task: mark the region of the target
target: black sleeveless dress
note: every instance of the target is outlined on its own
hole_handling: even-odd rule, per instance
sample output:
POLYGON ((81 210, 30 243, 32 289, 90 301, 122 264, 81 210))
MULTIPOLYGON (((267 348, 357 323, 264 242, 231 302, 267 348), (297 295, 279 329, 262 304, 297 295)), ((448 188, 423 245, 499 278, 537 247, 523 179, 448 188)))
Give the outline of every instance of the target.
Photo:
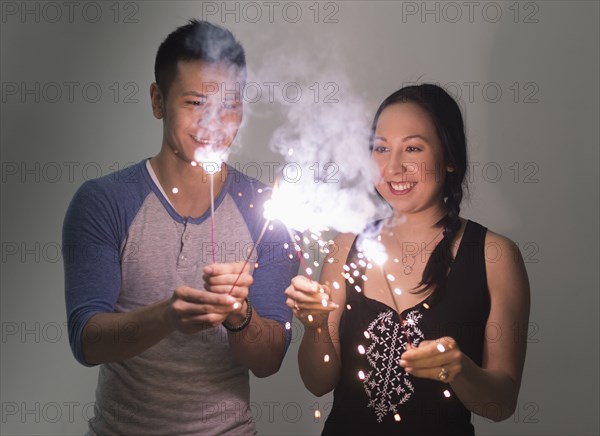
POLYGON ((323 435, 415 435, 424 436, 447 435, 475 435, 470 413, 453 392, 449 384, 407 375, 399 364, 400 356, 405 350, 407 337, 413 346, 424 340, 432 340, 445 336, 453 337, 462 351, 481 367, 486 323, 490 308, 490 300, 486 277, 484 241, 487 229, 473 221, 468 221, 445 287, 435 300, 428 298, 417 305, 402 311, 402 317, 405 321, 405 330, 401 328, 399 316, 394 309, 355 290, 355 286, 362 288, 362 277, 365 267, 354 243, 348 256, 347 265, 354 264, 359 275, 352 274, 352 280, 346 279, 346 298, 350 309, 345 309, 340 322, 340 344, 342 357, 341 378, 335 389, 332 410, 324 426, 323 435))

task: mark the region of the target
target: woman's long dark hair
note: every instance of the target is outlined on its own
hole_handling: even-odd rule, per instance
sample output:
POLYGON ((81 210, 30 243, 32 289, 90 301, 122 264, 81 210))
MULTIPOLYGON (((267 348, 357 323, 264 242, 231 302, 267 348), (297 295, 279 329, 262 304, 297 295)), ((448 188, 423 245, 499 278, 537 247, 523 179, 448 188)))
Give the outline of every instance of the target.
POLYGON ((461 226, 459 216, 461 203, 463 196, 463 189, 467 189, 465 178, 467 166, 466 140, 463 120, 459 106, 453 98, 441 87, 431 84, 424 84, 405 87, 395 92, 386 98, 379 107, 373 120, 369 145, 372 151, 376 127, 379 117, 385 108, 391 105, 399 103, 412 103, 417 105, 427 112, 435 128, 443 149, 445 168, 449 163, 453 168, 453 172, 446 172, 443 194, 447 214, 436 224, 443 228, 443 239, 438 243, 425 267, 422 278, 415 293, 423 293, 434 287, 435 298, 439 297, 440 293, 435 291, 444 289, 449 269, 453 261, 451 249, 455 237, 461 226))

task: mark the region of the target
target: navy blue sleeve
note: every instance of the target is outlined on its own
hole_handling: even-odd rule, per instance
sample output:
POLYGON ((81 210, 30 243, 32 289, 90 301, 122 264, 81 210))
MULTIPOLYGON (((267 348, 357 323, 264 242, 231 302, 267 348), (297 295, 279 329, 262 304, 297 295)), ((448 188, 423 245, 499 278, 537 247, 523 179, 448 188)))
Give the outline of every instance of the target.
MULTIPOLYGON (((83 331, 92 316, 98 313, 109 313, 113 311, 121 287, 120 247, 126 236, 128 226, 138 204, 130 190, 124 188, 129 183, 123 183, 125 173, 115 173, 100 179, 87 181, 77 191, 68 208, 63 225, 63 251, 65 286, 65 297, 68 325, 69 344, 75 357, 82 365, 91 366, 85 361, 81 344, 83 331)), ((103 333, 92 329, 89 333, 97 336, 103 333)))

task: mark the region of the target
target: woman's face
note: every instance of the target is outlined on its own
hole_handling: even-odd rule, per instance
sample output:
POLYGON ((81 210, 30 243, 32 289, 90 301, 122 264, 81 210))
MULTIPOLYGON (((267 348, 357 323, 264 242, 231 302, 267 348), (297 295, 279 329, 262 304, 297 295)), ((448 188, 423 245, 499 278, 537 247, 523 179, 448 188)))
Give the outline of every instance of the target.
POLYGON ((380 172, 380 179, 376 187, 381 196, 391 205, 396 215, 412 214, 443 207, 443 189, 446 171, 452 168, 446 168, 442 146, 430 117, 421 107, 413 103, 396 103, 385 108, 378 119, 373 144, 372 157, 380 172))

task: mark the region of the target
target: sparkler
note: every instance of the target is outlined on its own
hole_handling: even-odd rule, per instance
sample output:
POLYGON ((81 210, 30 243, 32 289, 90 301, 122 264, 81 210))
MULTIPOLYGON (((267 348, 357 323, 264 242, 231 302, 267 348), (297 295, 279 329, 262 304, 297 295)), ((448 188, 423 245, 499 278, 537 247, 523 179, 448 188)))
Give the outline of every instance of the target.
MULTIPOLYGON (((252 248, 249 254, 246 258, 242 267, 230 289, 228 293, 230 295, 237 283, 244 269, 248 263, 253 254, 265 233, 270 221, 266 220, 264 225, 255 244, 252 245, 252 248)), ((238 307, 235 307, 235 303, 234 308, 238 307)))
POLYGON ((209 175, 210 193, 211 230, 211 236, 212 264, 216 263, 215 234, 215 217, 214 202, 215 198, 214 191, 214 178, 215 174, 220 172, 223 164, 227 157, 227 150, 210 147, 206 147, 196 149, 194 156, 195 161, 192 162, 192 166, 196 166, 199 162, 205 173, 209 175))
MULTIPOLYGON (((209 175, 210 193, 211 234, 211 248, 212 264, 216 263, 215 221, 215 205, 214 178, 215 174, 220 172, 227 157, 227 150, 210 147, 196 149, 194 156, 195 160, 191 162, 192 166, 197 166, 199 162, 204 172, 209 175)), ((264 225, 257 242, 253 246, 242 267, 228 293, 231 294, 243 272, 256 247, 262 238, 268 225, 268 220, 264 225)), ((236 302, 233 306, 235 310, 240 307, 240 303, 236 302)))
POLYGON ((212 264, 216 263, 215 254, 215 231, 214 208, 214 173, 209 173, 210 185, 210 195, 211 203, 210 207, 211 213, 211 238, 212 264))
POLYGON ((296 230, 303 234, 308 228, 307 221, 312 218, 311 209, 314 210, 314 206, 305 198, 298 203, 297 197, 301 194, 295 186, 289 183, 281 182, 281 176, 275 182, 271 198, 265 202, 264 209, 264 215, 268 220, 277 219, 283 222, 293 244, 299 260, 308 278, 312 280, 312 268, 307 266, 304 258, 309 256, 303 252, 301 244, 302 239, 299 235, 294 235, 292 229, 296 230))

